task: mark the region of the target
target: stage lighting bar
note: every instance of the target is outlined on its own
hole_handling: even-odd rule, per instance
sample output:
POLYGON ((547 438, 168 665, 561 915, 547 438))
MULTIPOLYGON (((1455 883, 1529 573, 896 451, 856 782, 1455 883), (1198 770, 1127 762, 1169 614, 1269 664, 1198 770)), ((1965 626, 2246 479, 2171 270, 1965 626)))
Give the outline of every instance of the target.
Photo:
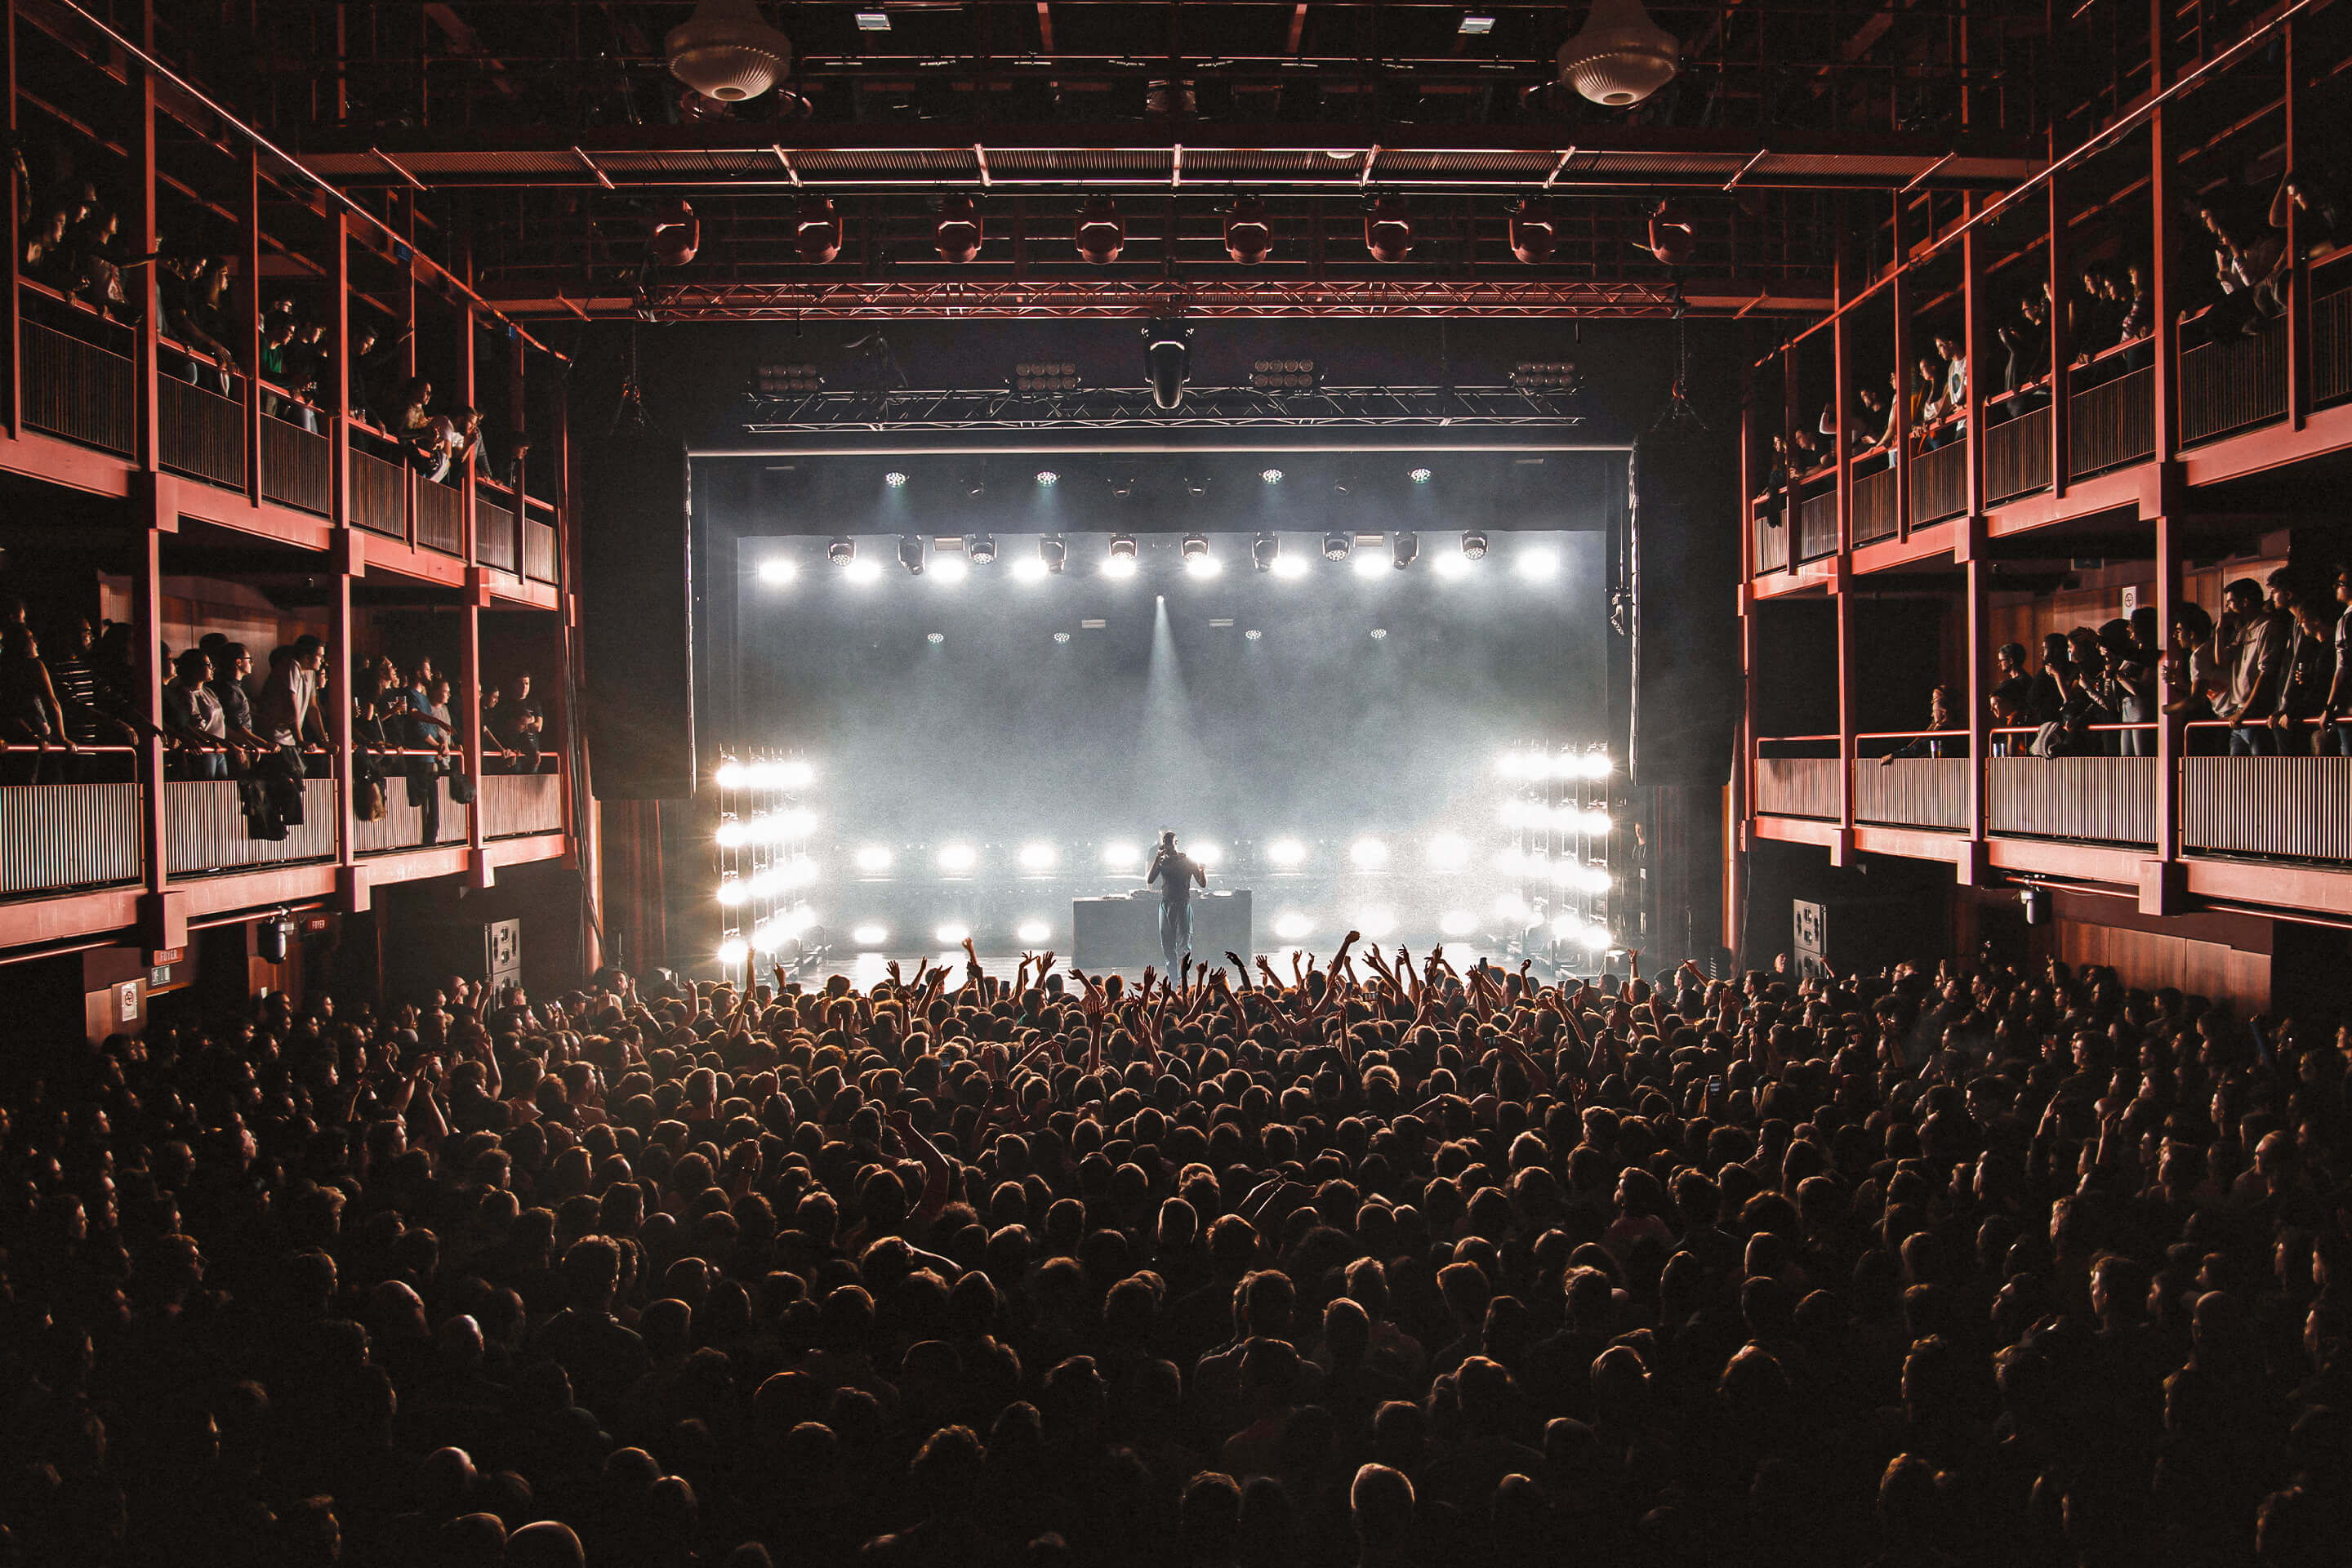
POLYGON ((977 866, 978 853, 971 845, 958 842, 943 846, 937 851, 936 861, 940 870, 954 875, 967 874, 977 866))
POLYGON ((1510 384, 1520 390, 1572 395, 1582 391, 1582 382, 1573 361, 1548 361, 1544 362, 1521 362, 1516 365, 1509 378, 1510 384))
POLYGON ((1180 546, 1186 574, 1199 580, 1213 577, 1221 571, 1221 562, 1211 552, 1209 542, 1205 535, 1192 533, 1184 536, 1180 546))
POLYGON ((1101 570, 1103 575, 1117 579, 1129 578, 1135 575, 1139 568, 1138 556, 1138 542, 1134 536, 1127 534, 1113 534, 1108 542, 1107 556, 1101 570))
POLYGON ((787 363, 783 364, 761 364, 756 368, 754 377, 755 391, 759 395, 769 396, 813 394, 823 390, 823 379, 817 366, 812 363, 787 363))
POLYGON ((1322 548, 1324 558, 1336 563, 1347 561, 1354 552, 1356 541, 1353 531, 1330 531, 1324 535, 1322 548))
POLYGON ((1254 361, 1249 383, 1253 388, 1264 391, 1285 391, 1310 389, 1318 384, 1319 378, 1315 361, 1311 359, 1270 359, 1254 361))
POLYGON ((898 562, 912 575, 920 576, 925 569, 925 558, 924 542, 920 536, 908 534, 899 540, 897 554, 898 562))
POLYGON ((1105 868, 1116 870, 1132 869, 1141 863, 1140 851, 1134 844, 1115 840, 1105 845, 1099 854, 1105 868))
POLYGON ((872 950, 879 948, 887 942, 889 934, 888 928, 877 923, 866 923, 855 927, 851 934, 853 942, 861 949, 872 950))
POLYGON ((855 539, 845 536, 835 536, 827 544, 827 559, 833 565, 846 567, 856 560, 856 544, 855 539))
POLYGON ((1017 363, 1014 368, 1013 389, 1025 394, 1054 394, 1076 391, 1081 386, 1078 367, 1075 362, 1032 362, 1017 363))
POLYGON ((877 876, 887 873, 891 868, 895 859, 894 852, 886 846, 869 844, 861 847, 855 852, 854 860, 858 870, 864 875, 877 876))
POLYGON ((1557 575, 1560 564, 1557 552, 1546 547, 1538 547, 1519 552, 1515 563, 1515 570, 1522 578, 1531 582, 1548 582, 1557 575))
POLYGON ((987 533, 966 536, 964 552, 966 560, 972 565, 985 565, 992 563, 998 556, 998 546, 994 535, 987 533))
POLYGON ((787 557, 774 556, 761 561, 756 569, 756 575, 761 582, 774 585, 785 585, 795 580, 798 574, 798 566, 787 557))
POLYGON ((1489 543, 1488 535, 1482 530, 1465 530, 1461 536, 1461 552, 1463 557, 1471 561, 1482 560, 1487 553, 1489 543))
POLYGON ((1379 555, 1369 550, 1357 552, 1353 555, 1353 570, 1358 576, 1370 580, 1384 576, 1388 563, 1379 555))
MULTIPOLYGON (((934 581, 940 584, 951 585, 962 583, 969 574, 968 558, 964 555, 950 552, 934 554, 931 564, 931 574, 934 581)), ((939 634, 933 634, 934 638, 938 639, 939 634)))
POLYGON ((812 786, 815 776, 814 764, 800 759, 747 761, 730 759, 721 763, 714 773, 714 782, 721 791, 764 789, 781 790, 789 793, 803 791, 812 786))
POLYGON ((1282 838, 1271 842, 1266 847, 1266 858, 1271 864, 1283 869, 1294 869, 1303 864, 1307 857, 1306 845, 1295 838, 1282 838))
POLYGON ((1034 842, 1023 847, 1018 853, 1018 860, 1023 869, 1033 874, 1042 874, 1051 871, 1059 861, 1059 852, 1054 845, 1042 842, 1034 842))

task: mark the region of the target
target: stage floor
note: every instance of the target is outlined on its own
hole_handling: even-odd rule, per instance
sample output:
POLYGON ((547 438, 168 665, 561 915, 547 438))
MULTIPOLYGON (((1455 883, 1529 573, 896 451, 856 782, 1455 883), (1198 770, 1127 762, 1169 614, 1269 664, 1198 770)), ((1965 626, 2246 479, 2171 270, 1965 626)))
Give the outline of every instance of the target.
MULTIPOLYGON (((897 962, 903 976, 911 977, 919 962, 949 968, 950 988, 961 984, 966 959, 960 950, 947 952, 864 952, 828 961, 799 977, 804 985, 815 985, 833 973, 846 973, 855 986, 862 990, 887 978, 887 963, 897 962)), ((1507 955, 1477 943, 1446 943, 1446 957, 1458 970, 1482 958, 1503 965, 1507 955)), ((984 975, 1010 983, 1020 967, 1019 955, 982 954, 979 961, 984 975)), ((1290 948, 1266 953, 1278 973, 1288 980, 1290 948)), ((1114 973, 1123 973, 1130 983, 1140 983, 1141 966, 1115 970, 1088 970, 1098 979, 1114 973)), ((1053 971, 1067 976, 1071 967, 1066 956, 1056 958, 1053 971)), ((1318 949, 1313 954, 1318 967, 1330 958, 1330 949, 1318 949)), ((1426 948, 1413 949, 1415 963, 1425 957, 1426 948)), ((1509 960, 1507 967, 1516 968, 1516 960, 1509 960)))

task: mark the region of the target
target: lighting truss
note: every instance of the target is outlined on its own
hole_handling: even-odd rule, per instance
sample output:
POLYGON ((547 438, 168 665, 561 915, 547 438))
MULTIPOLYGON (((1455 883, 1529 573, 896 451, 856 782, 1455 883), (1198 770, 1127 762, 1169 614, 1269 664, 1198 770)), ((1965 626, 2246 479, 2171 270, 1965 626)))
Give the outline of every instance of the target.
POLYGON ((1574 394, 1511 387, 1327 387, 1281 393, 1248 387, 1188 388, 1182 407, 1166 412, 1155 407, 1150 387, 1098 387, 1049 396, 992 389, 902 390, 878 393, 829 392, 789 397, 754 397, 741 427, 749 434, 765 436, 854 431, 1067 430, 1280 427, 1465 427, 1572 430, 1585 424, 1574 394))

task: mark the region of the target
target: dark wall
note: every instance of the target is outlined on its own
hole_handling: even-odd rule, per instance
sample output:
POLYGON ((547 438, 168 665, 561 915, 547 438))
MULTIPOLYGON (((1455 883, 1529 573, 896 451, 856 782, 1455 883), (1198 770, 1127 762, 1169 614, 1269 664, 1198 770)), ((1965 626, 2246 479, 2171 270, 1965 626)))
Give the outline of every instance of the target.
POLYGON ((593 785, 599 799, 656 799, 690 796, 695 784, 688 468, 682 446, 674 437, 631 429, 595 445, 586 464, 583 500, 582 618, 585 648, 587 722, 593 750, 593 785))

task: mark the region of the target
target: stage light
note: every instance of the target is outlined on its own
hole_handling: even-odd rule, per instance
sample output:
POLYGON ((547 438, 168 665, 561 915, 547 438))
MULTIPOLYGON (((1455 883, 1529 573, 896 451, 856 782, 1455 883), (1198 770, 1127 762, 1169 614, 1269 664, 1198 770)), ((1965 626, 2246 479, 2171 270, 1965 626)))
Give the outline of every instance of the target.
POLYGON ((746 902, 751 893, 746 884, 738 879, 728 879, 719 885, 716 892, 717 902, 725 907, 737 907, 746 902))
POLYGON ((786 558, 772 557, 761 562, 757 569, 757 577, 763 583, 781 585, 789 584, 796 578, 798 569, 794 563, 786 558))
POLYGON ((1392 934, 1397 926, 1397 919, 1393 910, 1384 906, 1376 906, 1360 912, 1354 923, 1366 938, 1377 941, 1392 934))
POLYGON ((1098 196, 1087 199, 1078 217, 1076 237, 1076 247, 1083 260, 1099 265, 1116 260, 1123 247, 1124 235, 1123 223, 1115 202, 1108 197, 1098 196))
POLYGON ((1202 841, 1192 846, 1188 853, 1204 868, 1213 868, 1222 862, 1223 856, 1223 847, 1212 841, 1202 841))
POLYGON ((1595 751, 1585 753, 1581 761, 1581 773, 1584 778, 1596 780, 1610 777, 1612 768, 1611 759, 1605 752, 1595 751))
POLYGON ((1464 558, 1470 561, 1476 561, 1485 558, 1488 549, 1488 536, 1484 531, 1469 530, 1463 532, 1461 542, 1461 553, 1464 558))
POLYGON ((1245 639, 1252 642, 1262 640, 1263 634, 1261 630, 1256 628, 1249 628, 1244 633, 1245 639))
POLYGON ((1416 532, 1401 531, 1392 534, 1391 539, 1392 564, 1397 571, 1407 570, 1418 556, 1418 541, 1416 532))
POLYGON ((1267 858, 1275 866, 1285 868, 1295 868, 1304 861, 1307 851, 1303 843, 1294 838, 1283 838, 1269 843, 1266 851, 1267 858))
POLYGON ((1276 935, 1286 941, 1300 940, 1311 934, 1315 928, 1312 920, 1305 914, 1297 911, 1286 911, 1276 917, 1272 927, 1276 935))
POLYGON ((1105 561, 1101 569, 1101 574, 1106 577, 1121 580, 1134 577, 1138 572, 1138 563, 1133 555, 1113 555, 1105 561))
POLYGON ((1389 858, 1389 851, 1385 843, 1379 838, 1368 837, 1358 840, 1350 847, 1349 857, 1354 865, 1360 869, 1372 870, 1385 866, 1389 858))
POLYGON ((1014 563, 1011 570, 1013 577, 1017 581, 1027 583, 1041 581, 1049 575, 1050 569, 1044 560, 1034 557, 1024 557, 1014 563))
POLYGON ((1457 30, 1462 36, 1484 36, 1491 33, 1495 25, 1495 17, 1491 16, 1465 14, 1460 20, 1457 30))
POLYGON ((1126 869, 1139 864, 1140 857, 1138 847, 1131 843, 1112 842, 1105 845, 1100 853, 1103 865, 1113 869, 1126 869))
POLYGON ((1057 484, 1060 477, 1057 472, 1049 468, 1039 470, 1035 476, 1036 482, 1042 487, 1049 487, 1057 484))
POLYGON ((1260 532, 1253 541, 1251 551, 1253 568, 1259 573, 1266 573, 1275 569, 1281 561, 1281 548, 1279 536, 1270 532, 1260 532))
POLYGON ((1147 324, 1143 333, 1147 345, 1147 372, 1156 407, 1163 411, 1172 411, 1181 406, 1189 377, 1189 345, 1192 330, 1181 318, 1156 320, 1147 324))
POLYGON ((1331 531, 1324 535, 1322 549, 1325 558, 1335 563, 1347 561, 1354 551, 1355 538, 1353 531, 1331 531))
POLYGON ((1573 911, 1564 911, 1554 918, 1550 929, 1554 937, 1563 941, 1572 941, 1583 934, 1585 924, 1580 915, 1573 911))
POLYGON ((1052 935, 1052 927, 1046 921, 1032 920, 1019 923, 1015 933, 1018 940, 1026 943, 1035 943, 1046 942, 1052 935))
POLYGON ((856 544, 855 539, 845 536, 835 536, 827 544, 827 559, 835 566, 847 566, 853 564, 856 558, 856 544))
POLYGON ((715 840, 719 847, 739 847, 750 841, 750 835, 745 824, 740 821, 730 820, 719 824, 715 834, 715 840))
POLYGON ((888 940, 888 929, 879 924, 868 923, 856 926, 852 932, 853 942, 861 948, 872 949, 879 947, 888 940))
POLYGON ((898 548, 898 561, 912 575, 921 575, 925 569, 924 547, 921 536, 901 536, 898 548))
POLYGON ((1533 582, 1548 582, 1557 574, 1559 563, 1557 552, 1549 549, 1538 547, 1520 553, 1515 564, 1517 572, 1522 578, 1533 582))
POLYGON ((793 807, 772 815, 769 819, 775 841, 804 837, 814 832, 817 823, 815 812, 804 807, 793 807))
POLYGON ((1037 558, 1048 574, 1059 575, 1065 572, 1066 561, 1066 543, 1060 534, 1049 534, 1040 537, 1037 558))
POLYGON ((730 760, 721 763, 714 773, 714 782, 721 791, 739 789, 745 786, 749 777, 749 771, 743 763, 730 760))
POLYGON ((1203 579, 1216 575, 1221 571, 1221 563, 1210 551, 1209 540, 1203 535, 1195 533, 1183 536, 1180 548, 1188 575, 1203 579))
POLYGON ((1058 861, 1058 850, 1049 843, 1036 842, 1023 846, 1018 854, 1019 863, 1025 870, 1041 873, 1052 869, 1058 861))
POLYGON ((795 230, 795 247, 803 262, 813 265, 830 264, 839 254, 843 241, 843 224, 829 197, 812 191, 802 197, 795 230))
POLYGON ((968 925, 956 922, 948 922, 938 926, 934 931, 934 937, 942 947, 952 949, 970 938, 972 931, 968 925))
POLYGON ((1389 194, 1377 197, 1364 218, 1364 237, 1368 250, 1377 262, 1401 263, 1409 254, 1413 243, 1413 229, 1407 203, 1402 195, 1389 194))
POLYGON ((927 642, 935 647, 942 645, 945 641, 944 633, 934 631, 927 635, 927 642))
POLYGON ((1433 558, 1433 570, 1439 578, 1449 581, 1460 579, 1469 574, 1472 568, 1470 562, 1457 554, 1442 554, 1433 558))
POLYGON ((781 881, 786 889, 803 888, 814 884, 822 874, 822 868, 813 858, 803 855, 792 857, 781 868, 781 881))
POLYGON ((934 555, 931 564, 932 574, 936 582, 950 585, 962 583, 968 575, 969 566, 964 556, 950 554, 934 555))
POLYGON ((723 964, 731 965, 742 963, 749 957, 750 944, 742 937, 730 937, 721 942, 718 950, 719 960, 723 964))
POLYGON ((1270 468, 1261 470, 1259 477, 1263 482, 1271 485, 1280 483, 1284 478, 1284 472, 1279 468, 1270 468))
POLYGON ((1465 910, 1447 911, 1440 918, 1439 928, 1442 934, 1453 938, 1466 937, 1475 931, 1477 923, 1475 915, 1465 910))
POLYGON ((1567 888, 1578 879, 1580 869, 1572 860, 1562 860, 1549 864, 1548 874, 1549 882, 1556 887, 1567 888))
POLYGON ((1415 484, 1426 484, 1433 479, 1432 470, 1425 467, 1417 467, 1409 471, 1409 479, 1415 484))
POLYGON ((1430 865, 1439 871, 1457 871, 1466 868, 1472 852, 1468 842, 1458 835, 1442 834, 1432 838, 1427 847, 1427 855, 1430 865))
POLYGON ((868 875, 877 875, 888 872, 894 862, 894 854, 887 847, 869 844, 859 847, 855 853, 854 859, 859 872, 868 875))
POLYGON ((1577 879, 1577 885, 1584 891, 1593 893, 1604 893, 1610 890, 1612 885, 1612 879, 1605 868, 1595 867, 1582 868, 1577 879))
POLYGON ((1316 362, 1311 359, 1292 358, 1258 360, 1253 363, 1249 383, 1253 389, 1277 393, 1310 389, 1318 384, 1318 374, 1316 362))
POLYGON ((977 851, 969 844, 952 843, 942 847, 937 853, 937 863, 941 869, 952 873, 968 872, 976 865, 977 851))
POLYGON ((1549 204, 1539 197, 1528 196, 1521 201, 1509 217, 1507 237, 1514 257, 1524 264, 1538 266, 1551 258, 1557 239, 1555 219, 1549 204))
POLYGON ((1387 629, 1383 627, 1376 627, 1371 629, 1368 635, 1371 640, 1378 641, 1384 640, 1388 635, 1387 629))
POLYGON ((1057 645, 1067 645, 1071 639, 1071 634, 1065 629, 1053 633, 1053 640, 1057 645))
POLYGON ((812 763, 800 760, 792 760, 776 764, 775 778, 777 786, 791 793, 809 788, 814 782, 814 769, 812 763))
POLYGON ((1604 810, 1593 810, 1582 814, 1578 825, 1579 830, 1589 837, 1598 837, 1607 835, 1613 826, 1610 815, 1604 810))
POLYGON ((1233 260, 1243 265, 1255 265, 1265 260, 1272 247, 1271 226, 1262 199, 1255 195, 1244 194, 1237 196, 1223 226, 1225 247, 1233 260))
POLYGON ((1353 570, 1358 576, 1367 579, 1378 578, 1384 574, 1387 563, 1380 557, 1369 552, 1363 552, 1353 555, 1353 570))
POLYGON ((1518 893, 1507 892, 1497 897, 1494 906, 1494 910, 1497 918, 1509 921, 1523 921, 1528 917, 1529 910, 1526 901, 1518 893))
POLYGON ((903 488, 908 482, 908 477, 905 472, 893 470, 884 474, 884 481, 888 488, 895 489, 903 488))
POLYGON ((982 533, 966 537, 964 557, 973 566, 992 564, 998 556, 998 543, 993 534, 982 533))
POLYGON ((891 30, 891 19, 886 12, 875 10, 856 12, 855 17, 856 26, 859 31, 887 32, 891 30))
POLYGON ((952 194, 941 197, 934 234, 935 247, 941 259, 950 263, 967 263, 979 257, 983 242, 983 224, 972 198, 969 195, 952 194))
POLYGON ((879 581, 882 575, 882 568, 879 563, 870 560, 860 560, 849 563, 845 569, 845 579, 854 584, 867 585, 879 581))
POLYGON ((1308 560, 1302 556, 1286 553, 1277 557, 1272 563, 1271 572, 1274 576, 1287 580, 1295 580, 1307 575, 1311 568, 1308 560))

